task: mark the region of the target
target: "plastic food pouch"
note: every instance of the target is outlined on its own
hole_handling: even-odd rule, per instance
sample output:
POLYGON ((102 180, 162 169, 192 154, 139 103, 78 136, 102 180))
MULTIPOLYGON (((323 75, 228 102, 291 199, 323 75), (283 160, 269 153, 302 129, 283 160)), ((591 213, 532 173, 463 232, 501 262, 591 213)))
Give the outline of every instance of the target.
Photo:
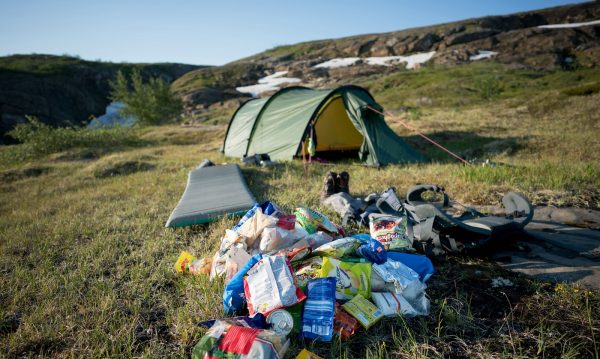
POLYGON ((335 332, 339 334, 343 339, 348 339, 352 335, 358 330, 360 326, 357 320, 349 314, 342 308, 340 304, 336 303, 335 315, 334 320, 334 328, 335 332))
POLYGON ((304 302, 301 302, 285 309, 289 312, 293 319, 293 325, 292 332, 297 334, 300 333, 302 326, 302 315, 304 304, 304 302))
POLYGON ((348 256, 355 256, 356 249, 361 245, 361 241, 356 238, 350 237, 344 237, 322 245, 315 249, 313 252, 314 255, 322 256, 326 256, 336 258, 340 258, 348 256))
POLYGON ((383 318, 382 312, 372 303, 359 294, 357 295, 351 300, 342 305, 345 310, 355 318, 367 329, 368 329, 374 324, 378 321, 383 318))
POLYGON ((229 324, 246 327, 254 328, 263 329, 267 327, 264 314, 258 313, 253 316, 241 316, 235 317, 203 321, 198 324, 205 327, 212 327, 218 320, 229 324))
POLYGON ((396 252, 388 252, 388 258, 400 262, 413 270, 419 274, 420 280, 424 283, 432 276, 435 271, 435 269, 430 259, 423 255, 419 255, 406 253, 396 252))
POLYGON ((365 263, 345 262, 332 258, 324 257, 320 277, 332 277, 336 279, 336 299, 344 300, 348 300, 359 294, 365 297, 370 297, 370 291, 371 263, 365 263))
POLYGON ((257 240, 261 235, 264 228, 271 227, 275 227, 277 223, 278 219, 276 217, 264 214, 263 213, 261 208, 257 208, 253 216, 246 221, 236 232, 245 237, 248 248, 253 248, 257 240))
POLYGON ((413 298, 419 295, 423 292, 426 286, 420 282, 418 274, 411 269, 400 262, 389 259, 387 262, 380 265, 373 265, 373 270, 387 283, 392 283, 393 285, 392 290, 397 293, 401 294, 406 298, 413 298))
POLYGON ((243 226, 245 222, 253 216, 258 208, 260 207, 258 203, 255 203, 252 208, 247 211, 246 213, 238 222, 233 228, 232 226, 232 230, 236 232, 243 226))
POLYGON ((245 302, 244 280, 244 276, 262 257, 262 255, 258 254, 250 259, 233 277, 226 285, 223 295, 223 305, 225 313, 229 315, 241 311, 245 302))
POLYGON ((378 292, 376 293, 372 293, 372 300, 385 316, 389 317, 400 316, 398 315, 414 316, 419 314, 406 300, 403 296, 398 294, 387 292, 378 292))
POLYGON ((189 266, 191 262, 197 259, 197 258, 190 253, 186 251, 182 251, 180 255, 175 264, 175 268, 176 272, 180 273, 189 272, 189 266))
POLYGON ((289 340, 273 331, 233 325, 224 321, 218 320, 215 323, 195 346, 192 351, 192 359, 218 358, 283 358, 289 346, 289 340))
POLYGON ((297 230, 287 230, 277 227, 268 227, 263 229, 260 242, 259 248, 262 253, 267 253, 291 247, 297 242, 306 236, 308 234, 303 229, 297 230))
MULTIPOLYGON (((291 248, 297 248, 308 247, 313 250, 324 244, 331 242, 334 238, 322 231, 318 231, 309 235, 306 231, 306 236, 294 244, 291 248)), ((298 224, 296 224, 296 230, 300 229, 305 230, 298 224)))
POLYGON ((330 233, 338 233, 338 229, 327 217, 320 213, 311 209, 304 207, 300 207, 295 210, 294 214, 296 217, 296 221, 310 234, 317 232, 317 230, 321 228, 326 231, 330 233))
POLYGON ((304 306, 302 321, 302 335, 308 339, 314 339, 327 342, 332 340, 333 331, 335 308, 335 278, 320 278, 309 281, 307 287, 307 299, 304 306))
POLYGON ((212 258, 201 258, 203 259, 198 259, 194 260, 190 263, 188 268, 190 273, 196 275, 202 274, 209 275, 212 265, 212 258))
POLYGON ((388 256, 384 246, 378 241, 372 238, 367 234, 360 234, 352 236, 360 240, 361 244, 356 250, 356 254, 360 257, 365 258, 374 263, 379 264, 386 262, 388 256))
POLYGON ((210 272, 210 278, 211 280, 226 273, 226 264, 227 258, 225 254, 221 254, 218 250, 213 257, 212 260, 210 272))
POLYGON ((412 251, 412 240, 407 234, 407 217, 385 216, 371 216, 369 224, 371 237, 379 241, 384 245, 386 250, 407 251, 412 251))
POLYGON ((287 230, 294 230, 296 221, 296 219, 295 215, 286 215, 279 217, 279 219, 277 225, 280 228, 287 230))
POLYGON ((225 255, 226 257, 226 263, 225 267, 226 269, 225 282, 227 283, 239 270, 244 264, 249 261, 251 257, 244 249, 237 247, 233 247, 229 249, 225 255))
POLYGON ((251 209, 246 212, 246 213, 232 229, 232 230, 237 232, 244 224, 247 220, 253 217, 256 211, 260 208, 263 214, 269 215, 273 215, 280 211, 279 207, 275 204, 269 201, 267 201, 261 204, 255 203, 251 209))
POLYGON ((295 359, 325 359, 311 352, 306 349, 303 349, 296 357, 295 359))
POLYGON ((298 288, 295 278, 288 261, 282 256, 265 256, 249 271, 247 277, 244 278, 244 290, 246 297, 250 314, 260 313, 267 314, 276 309, 293 305, 301 301, 306 297, 302 291, 298 288))
POLYGON ((289 262, 291 263, 300 261, 306 258, 311 252, 310 248, 306 247, 302 248, 298 248, 287 250, 282 250, 280 253, 286 256, 289 262))
POLYGON ((321 272, 323 261, 321 257, 313 257, 311 258, 300 262, 294 265, 296 276, 299 286, 303 289, 305 289, 309 280, 315 279, 319 277, 321 272))
POLYGON ((220 243, 219 253, 222 255, 233 246, 242 246, 245 250, 246 245, 246 241, 244 237, 239 235, 238 233, 230 229, 226 229, 225 234, 221 239, 221 245, 220 243))
POLYGON ((425 294, 426 285, 421 282, 417 273, 405 265, 400 262, 389 259, 387 262, 381 265, 373 265, 373 271, 378 273, 384 281, 389 284, 386 287, 387 290, 403 297, 409 303, 413 310, 411 313, 406 313, 406 315, 428 315, 430 303, 425 294))
POLYGON ((260 206, 264 214, 269 215, 278 215, 281 211, 279 207, 274 203, 270 201, 264 201, 260 206))
POLYGON ((371 292, 379 292, 386 291, 387 289, 386 283, 376 271, 372 269, 371 274, 370 283, 371 281, 371 292))

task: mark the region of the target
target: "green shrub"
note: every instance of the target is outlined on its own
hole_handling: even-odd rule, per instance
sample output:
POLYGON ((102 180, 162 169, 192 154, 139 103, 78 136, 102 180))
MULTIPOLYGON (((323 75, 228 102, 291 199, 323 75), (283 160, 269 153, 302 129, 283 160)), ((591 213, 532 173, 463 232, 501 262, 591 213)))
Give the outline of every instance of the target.
POLYGON ((126 104, 120 111, 121 115, 127 117, 131 116, 137 119, 136 123, 139 125, 156 125, 170 122, 177 118, 181 113, 182 109, 182 101, 171 92, 169 84, 160 78, 150 78, 145 84, 138 69, 134 69, 130 77, 131 83, 123 73, 119 71, 115 80, 110 82, 111 90, 110 98, 114 101, 118 101, 126 104))
POLYGON ((106 129, 94 129, 67 127, 59 128, 55 128, 43 123, 35 117, 27 116, 28 122, 16 125, 8 134, 10 136, 21 142, 20 148, 24 155, 41 155, 59 152, 73 148, 91 147, 96 148, 109 148, 119 146, 125 146, 139 144, 141 141, 136 130, 131 128, 117 127, 106 129))
POLYGON ((499 79, 495 77, 486 77, 481 79, 476 82, 475 86, 477 91, 482 99, 488 100, 492 99, 496 97, 503 91, 503 87, 499 79))

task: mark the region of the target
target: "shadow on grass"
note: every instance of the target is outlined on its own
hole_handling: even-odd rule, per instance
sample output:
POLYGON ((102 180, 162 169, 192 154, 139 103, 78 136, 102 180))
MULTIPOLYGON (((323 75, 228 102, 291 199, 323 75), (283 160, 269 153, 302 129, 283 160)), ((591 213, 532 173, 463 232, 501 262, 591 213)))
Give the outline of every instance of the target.
MULTIPOLYGON (((515 138, 485 137, 471 132, 459 131, 441 131, 426 135, 431 139, 460 156, 468 160, 493 156, 503 154, 512 155, 522 147, 515 138)), ((431 161, 446 163, 453 163, 457 160, 439 148, 418 135, 402 137, 405 141, 431 161)))

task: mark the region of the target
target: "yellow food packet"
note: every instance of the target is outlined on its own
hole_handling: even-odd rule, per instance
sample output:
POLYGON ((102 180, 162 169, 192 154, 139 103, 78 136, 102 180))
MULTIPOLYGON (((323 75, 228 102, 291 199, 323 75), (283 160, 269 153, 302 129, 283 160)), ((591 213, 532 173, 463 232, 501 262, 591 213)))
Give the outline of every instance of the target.
POLYGON ((178 259, 175 264, 175 268, 176 272, 181 273, 190 271, 189 270, 189 264, 193 261, 197 259, 197 258, 190 253, 186 251, 182 251, 178 259))
POLYGON ((323 359, 323 358, 311 352, 306 349, 304 349, 297 355, 296 359, 323 359))
POLYGON ((369 328, 378 321, 383 318, 383 313, 370 301, 358 293, 353 299, 342 305, 345 310, 355 318, 367 329, 369 328))

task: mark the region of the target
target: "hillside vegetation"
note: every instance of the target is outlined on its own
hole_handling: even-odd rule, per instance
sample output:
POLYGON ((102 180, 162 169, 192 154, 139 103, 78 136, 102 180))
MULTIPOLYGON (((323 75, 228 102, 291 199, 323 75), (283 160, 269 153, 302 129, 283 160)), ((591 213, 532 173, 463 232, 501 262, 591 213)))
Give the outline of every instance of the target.
POLYGON ((36 55, 16 55, 0 57, 0 145, 11 139, 4 135, 13 128, 15 124, 24 122, 26 116, 35 116, 43 122, 53 126, 78 126, 88 123, 92 116, 104 115, 106 106, 109 102, 109 81, 114 79, 119 70, 129 74, 135 69, 140 71, 144 78, 157 77, 169 83, 187 72, 203 66, 165 63, 151 64, 135 64, 88 61, 72 56, 36 55))

